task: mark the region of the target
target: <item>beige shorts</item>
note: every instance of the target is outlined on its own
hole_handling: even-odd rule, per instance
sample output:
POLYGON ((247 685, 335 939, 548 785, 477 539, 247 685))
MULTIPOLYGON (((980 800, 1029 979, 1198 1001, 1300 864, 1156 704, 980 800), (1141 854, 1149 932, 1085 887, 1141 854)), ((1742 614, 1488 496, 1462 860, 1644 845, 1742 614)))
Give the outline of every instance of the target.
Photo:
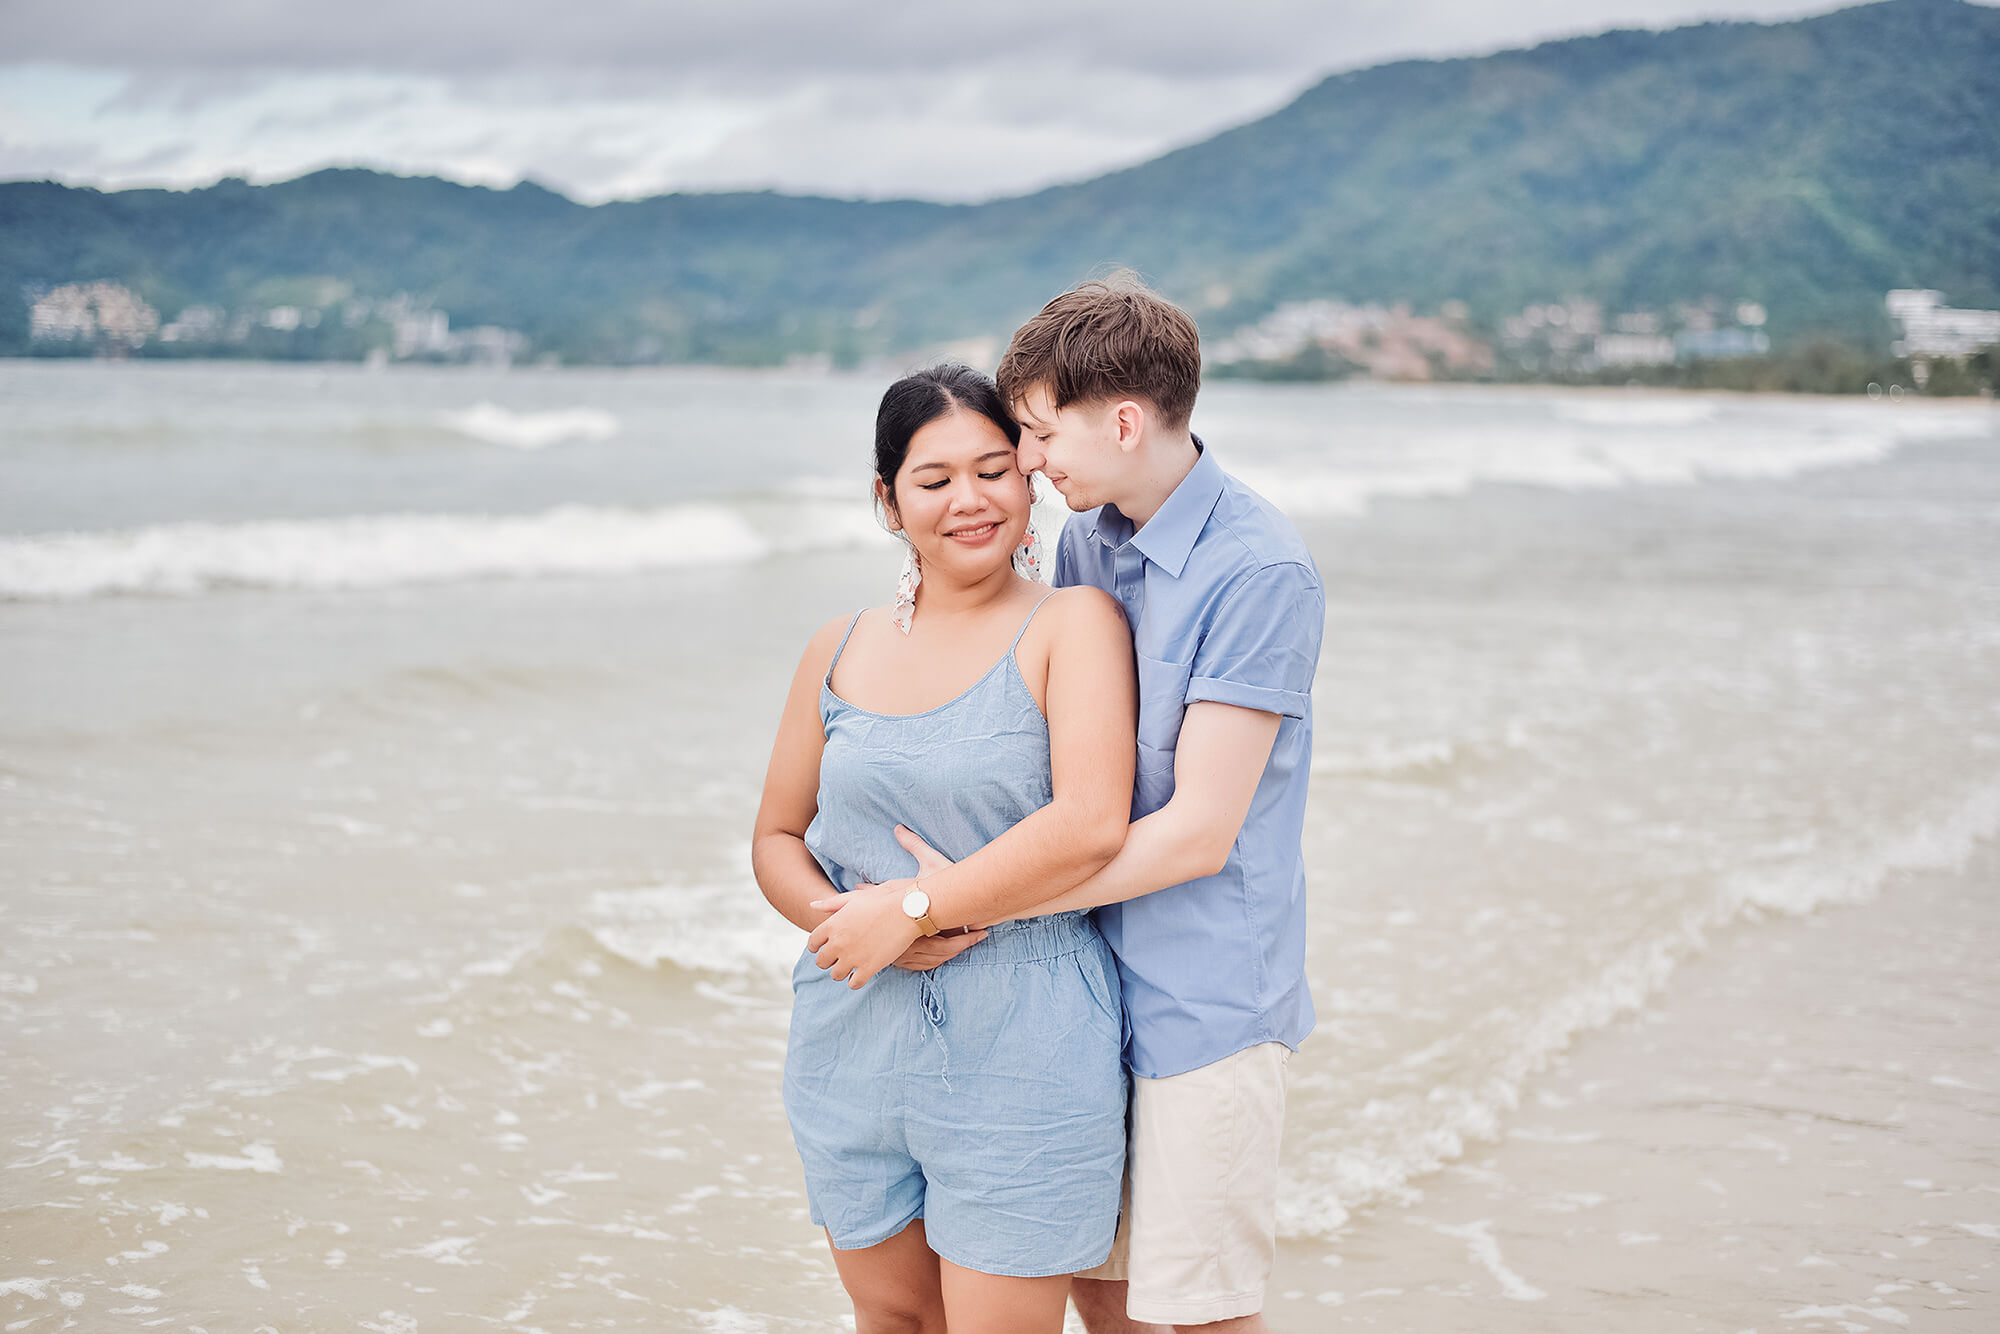
POLYGON ((1159 1079, 1133 1078, 1124 1209, 1109 1259, 1080 1278, 1128 1281, 1127 1315, 1141 1323, 1202 1324, 1261 1312, 1276 1248, 1276 1189, 1290 1050, 1279 1042, 1256 1045, 1194 1071, 1159 1079))

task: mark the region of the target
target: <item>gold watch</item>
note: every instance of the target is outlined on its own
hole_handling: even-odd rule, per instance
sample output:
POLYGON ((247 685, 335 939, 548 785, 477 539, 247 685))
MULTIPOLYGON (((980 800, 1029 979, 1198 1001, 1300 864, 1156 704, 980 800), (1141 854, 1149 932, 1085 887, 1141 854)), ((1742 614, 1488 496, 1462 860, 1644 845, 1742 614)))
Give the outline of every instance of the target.
POLYGON ((905 915, 913 921, 924 936, 936 936, 940 928, 930 916, 930 899, 919 883, 905 894, 902 900, 902 909, 905 915))

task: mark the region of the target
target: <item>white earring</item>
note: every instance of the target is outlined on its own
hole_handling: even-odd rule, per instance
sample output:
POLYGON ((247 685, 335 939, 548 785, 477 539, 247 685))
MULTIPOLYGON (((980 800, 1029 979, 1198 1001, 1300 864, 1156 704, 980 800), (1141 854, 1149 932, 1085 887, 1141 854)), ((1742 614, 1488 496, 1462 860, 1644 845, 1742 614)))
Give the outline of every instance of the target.
POLYGON ((1012 557, 1013 567, 1017 573, 1033 582, 1040 582, 1039 541, 1034 528, 1030 523, 1012 557))
POLYGON ((898 582, 892 620, 899 630, 906 636, 910 633, 916 598, 916 592, 921 583, 921 562, 915 548, 906 539, 906 554, 898 582))

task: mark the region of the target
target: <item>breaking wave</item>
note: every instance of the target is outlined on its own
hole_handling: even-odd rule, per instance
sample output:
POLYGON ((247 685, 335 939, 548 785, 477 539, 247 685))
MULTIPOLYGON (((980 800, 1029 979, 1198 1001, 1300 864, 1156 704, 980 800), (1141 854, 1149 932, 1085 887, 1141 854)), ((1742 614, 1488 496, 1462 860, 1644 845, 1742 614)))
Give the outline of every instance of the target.
POLYGON ((1666 985, 1680 962, 1701 952, 1713 932, 1766 915, 1804 916, 1827 907, 1867 901, 1899 873, 1962 868, 1980 845, 2000 834, 2000 781, 1989 781, 1935 818, 1889 834, 1853 854, 1777 858, 1772 865, 1727 876, 1707 902, 1689 910, 1668 930, 1632 945, 1586 982, 1515 1018, 1509 1050, 1478 1079, 1435 1086, 1421 1094, 1373 1100, 1354 1119, 1318 1135, 1280 1191, 1280 1226, 1285 1236, 1332 1238, 1356 1208, 1407 1197, 1411 1182, 1462 1156, 1468 1141, 1497 1139, 1526 1082, 1583 1033, 1599 1029, 1640 1008, 1666 985))
POLYGON ((469 408, 441 413, 438 420, 449 429, 472 439, 521 450, 537 450, 564 442, 593 443, 608 440, 618 433, 621 424, 615 414, 599 409, 584 407, 538 412, 513 412, 486 401, 469 408))
POLYGON ((230 523, 187 522, 124 530, 0 537, 0 601, 76 600, 111 595, 190 595, 233 588, 345 590, 498 578, 615 576, 682 567, 743 563, 777 555, 855 547, 885 540, 867 507, 806 501, 756 515, 723 503, 626 510, 572 505, 522 516, 395 514, 230 523))

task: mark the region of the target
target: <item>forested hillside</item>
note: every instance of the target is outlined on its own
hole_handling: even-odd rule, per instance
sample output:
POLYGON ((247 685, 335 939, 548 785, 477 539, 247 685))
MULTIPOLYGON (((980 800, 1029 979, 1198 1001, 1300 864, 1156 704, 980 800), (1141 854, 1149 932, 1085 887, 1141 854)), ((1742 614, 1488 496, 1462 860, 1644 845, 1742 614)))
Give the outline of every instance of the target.
MULTIPOLYGON (((1712 297, 1763 304, 1773 339, 1878 336, 1884 290, 1934 286, 1957 305, 2000 305, 2000 10, 1944 0, 1895 0, 1786 24, 1713 23, 1661 33, 1615 32, 1474 59, 1402 62, 1330 77, 1275 114, 1124 172, 980 206, 855 202, 761 194, 679 195, 586 207, 528 183, 506 192, 342 169, 260 188, 229 180, 205 190, 101 192, 42 183, 0 184, 0 351, 27 352, 31 297, 56 285, 109 279, 138 291, 166 320, 193 304, 233 311, 324 294, 328 303, 408 296, 448 313, 452 325, 501 325, 563 359, 767 361, 806 351, 844 359, 1007 330, 1057 289, 1106 264, 1132 264, 1196 311, 1207 331, 1226 332, 1285 302, 1325 296, 1432 308, 1460 300, 1477 323, 1572 294, 1624 309, 1712 297)), ((337 333, 332 319, 318 345, 326 356, 353 354, 337 333)))

